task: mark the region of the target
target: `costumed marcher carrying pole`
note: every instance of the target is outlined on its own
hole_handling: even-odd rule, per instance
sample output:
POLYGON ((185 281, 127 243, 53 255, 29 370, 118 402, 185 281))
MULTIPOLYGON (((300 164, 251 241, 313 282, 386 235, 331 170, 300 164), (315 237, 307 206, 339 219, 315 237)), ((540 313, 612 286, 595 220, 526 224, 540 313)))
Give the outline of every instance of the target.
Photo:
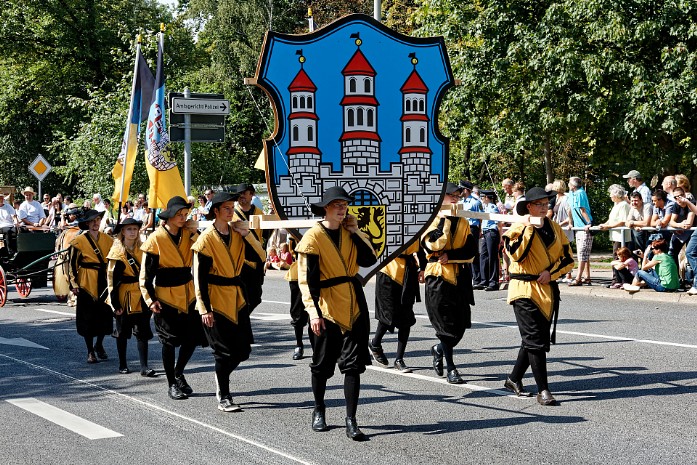
POLYGON ((155 377, 156 371, 148 367, 148 341, 153 338, 150 322, 152 314, 142 297, 139 284, 140 269, 142 264, 143 251, 141 250, 140 229, 142 222, 131 218, 127 218, 113 228, 116 237, 107 257, 109 261, 107 271, 107 279, 109 294, 108 302, 111 306, 115 315, 115 329, 112 335, 116 340, 117 349, 119 360, 119 372, 123 374, 130 373, 126 357, 128 340, 132 334, 136 337, 140 366, 140 375, 146 377, 155 377))
POLYGON ((99 359, 106 360, 108 356, 103 346, 103 340, 105 336, 112 333, 113 325, 113 318, 110 306, 105 302, 107 297, 107 255, 114 240, 106 234, 98 232, 104 212, 93 210, 87 210, 78 220, 78 225, 84 232, 72 240, 69 256, 69 278, 71 291, 76 297, 76 320, 77 332, 84 338, 88 354, 87 363, 97 363, 99 359))
POLYGON ((555 343, 556 324, 558 316, 560 296, 556 280, 562 277, 575 266, 570 244, 564 232, 558 224, 546 218, 550 198, 557 193, 553 191, 547 192, 539 187, 534 187, 526 192, 516 205, 516 214, 524 216, 523 221, 514 224, 504 235, 504 248, 511 259, 510 268, 511 280, 508 290, 508 303, 512 304, 522 341, 515 366, 505 382, 503 387, 519 396, 531 396, 523 387, 522 379, 527 369, 531 367, 538 389, 537 402, 543 405, 552 405, 557 403, 549 390, 546 361, 546 354, 550 349, 550 343, 555 343), (528 219, 538 218, 543 220, 542 226, 535 226, 528 219))
POLYGON ((419 282, 423 282, 424 270, 426 266, 426 256, 416 240, 402 253, 380 270, 376 275, 375 294, 375 316, 378 322, 375 334, 369 346, 374 361, 385 368, 390 365, 382 347, 382 339, 387 331, 393 332, 396 327, 398 331, 398 342, 394 365, 395 369, 406 374, 412 372, 403 359, 411 327, 417 322, 413 309, 414 302, 421 302, 420 295, 419 282))
POLYGON ((162 362, 167 377, 169 397, 176 400, 185 399, 194 392, 184 377, 184 369, 198 345, 205 347, 208 343, 202 327, 201 317, 195 309, 195 295, 191 271, 193 256, 192 246, 198 234, 195 220, 186 220, 191 206, 183 197, 176 196, 167 201, 167 208, 160 212, 159 217, 165 222, 147 238, 141 249, 145 254, 139 277, 140 289, 146 303, 154 315, 155 328, 162 346, 162 362), (180 347, 179 354, 175 364, 175 347, 180 347))
POLYGON ((234 205, 237 195, 221 192, 214 195, 207 219, 214 221, 198 238, 192 248, 194 252, 194 281, 196 293, 196 307, 201 317, 205 333, 214 355, 215 365, 216 392, 218 401, 218 409, 224 412, 235 412, 243 410, 234 402, 230 392, 230 376, 240 363, 248 359, 251 352, 252 330, 248 311, 243 311, 248 304, 245 298, 246 284, 242 277, 242 270, 247 257, 254 258, 264 254, 263 248, 249 229, 237 222, 231 222, 234 212, 234 205), (249 253, 254 253, 255 257, 249 257, 249 253))
POLYGON ((347 214, 348 204, 354 200, 343 188, 337 186, 326 189, 320 202, 312 204, 312 210, 315 215, 324 215, 324 220, 307 231, 297 247, 299 284, 306 310, 310 318, 313 357, 310 365, 315 406, 312 416, 312 430, 317 431, 327 431, 324 402, 327 380, 333 376, 336 364, 344 375, 344 394, 346 402, 346 435, 353 440, 362 440, 366 437, 358 427, 356 417, 360 388, 360 375, 371 362, 368 350, 369 328, 368 308, 361 283, 356 276, 360 266, 372 266, 378 260, 366 235, 359 230, 355 217, 347 214))
MULTIPOLYGON (((464 383, 453 361, 453 351, 464 335, 466 329, 471 327, 471 312, 470 305, 474 305, 474 295, 472 287, 471 274, 467 272, 465 267, 469 267, 476 254, 479 239, 471 235, 469 223, 461 217, 446 215, 441 210, 441 216, 436 218, 422 236, 421 242, 428 260, 424 274, 426 287, 426 310, 440 343, 433 345, 430 350, 433 357, 433 368, 438 376, 443 376, 443 359, 445 359, 448 383, 455 384, 464 383)), ((455 204, 459 201, 462 189, 453 183, 448 182, 445 190, 446 194, 443 202, 445 206, 455 204)))
MULTIPOLYGON (((289 251, 293 258, 293 262, 285 275, 285 280, 288 281, 290 292, 290 308, 291 324, 294 329, 296 344, 292 358, 294 360, 301 360, 304 356, 303 332, 309 321, 308 313, 305 310, 300 289, 298 282, 298 269, 297 254, 294 252, 297 246, 297 242, 295 238, 291 236, 288 239, 289 251)), ((311 328, 308 327, 308 336, 311 332, 311 328)))

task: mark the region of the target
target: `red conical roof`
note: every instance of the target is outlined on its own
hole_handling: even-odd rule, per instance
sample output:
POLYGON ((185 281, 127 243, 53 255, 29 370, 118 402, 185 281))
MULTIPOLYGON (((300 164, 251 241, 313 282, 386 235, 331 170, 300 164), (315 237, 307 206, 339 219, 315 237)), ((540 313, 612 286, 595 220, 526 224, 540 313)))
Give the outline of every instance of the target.
POLYGON ((416 70, 414 69, 406 81, 400 89, 402 93, 421 93, 425 94, 428 92, 428 88, 416 70))
POLYGON ((376 74, 374 69, 367 60, 359 48, 354 54, 345 67, 342 71, 342 75, 360 75, 375 76, 376 74))
POLYGON ((313 82, 309 77, 302 67, 288 87, 289 91, 294 92, 314 92, 318 89, 313 82))

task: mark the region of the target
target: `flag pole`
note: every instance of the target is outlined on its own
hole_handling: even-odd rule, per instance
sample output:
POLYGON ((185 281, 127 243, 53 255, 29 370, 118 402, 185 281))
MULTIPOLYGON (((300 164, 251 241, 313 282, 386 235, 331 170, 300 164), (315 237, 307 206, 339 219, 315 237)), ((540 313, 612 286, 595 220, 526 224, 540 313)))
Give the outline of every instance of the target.
MULTIPOLYGON (((119 196, 116 224, 120 224, 120 217, 123 201, 123 197, 127 167, 128 155, 128 141, 130 140, 131 124, 133 116, 133 105, 129 104, 127 124, 125 140, 126 140, 126 147, 124 153, 123 165, 121 181, 121 186, 119 196)), ((132 97, 135 93, 139 70, 139 62, 138 57, 140 52, 141 42, 141 35, 137 34, 136 55, 132 85, 131 95, 132 97)))

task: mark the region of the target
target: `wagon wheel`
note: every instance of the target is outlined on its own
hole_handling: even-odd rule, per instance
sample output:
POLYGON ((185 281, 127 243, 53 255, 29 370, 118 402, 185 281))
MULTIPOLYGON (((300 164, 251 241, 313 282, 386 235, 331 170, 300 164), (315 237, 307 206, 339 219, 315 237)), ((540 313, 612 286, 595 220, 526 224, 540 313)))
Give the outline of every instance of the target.
POLYGON ((3 269, 4 268, 0 267, 0 307, 3 307, 6 301, 7 293, 7 286, 5 278, 5 274, 3 269))
POLYGON ((23 299, 28 297, 32 289, 31 278, 17 278, 15 282, 15 286, 17 291, 23 299))

